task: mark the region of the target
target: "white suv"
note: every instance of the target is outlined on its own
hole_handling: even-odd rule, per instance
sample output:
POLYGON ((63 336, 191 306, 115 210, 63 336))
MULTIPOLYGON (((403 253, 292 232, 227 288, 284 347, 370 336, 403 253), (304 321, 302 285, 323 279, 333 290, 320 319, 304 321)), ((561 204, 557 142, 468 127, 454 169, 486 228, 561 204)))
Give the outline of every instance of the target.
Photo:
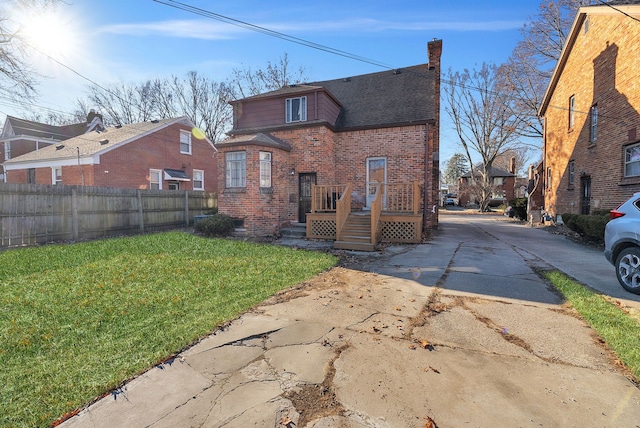
POLYGON ((635 294, 640 294, 640 193, 635 193, 632 197, 617 208, 610 211, 610 219, 605 228, 605 258, 616 267, 616 275, 620 284, 628 291, 635 294))

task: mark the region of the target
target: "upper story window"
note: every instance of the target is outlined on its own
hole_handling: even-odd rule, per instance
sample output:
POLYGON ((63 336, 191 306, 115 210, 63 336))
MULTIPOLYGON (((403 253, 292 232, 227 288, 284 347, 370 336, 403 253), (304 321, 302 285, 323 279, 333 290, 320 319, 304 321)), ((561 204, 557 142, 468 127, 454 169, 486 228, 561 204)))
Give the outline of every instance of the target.
POLYGON ((259 152, 260 160, 260 187, 264 188, 268 188, 272 187, 271 172, 271 164, 272 154, 268 152, 259 152))
POLYGON ((286 99, 286 123, 305 121, 307 120, 306 107, 306 96, 302 96, 304 97, 286 99))
POLYGON ((595 144, 596 142, 597 137, 598 121, 598 109, 597 105, 593 105, 591 108, 590 113, 590 143, 595 144))
POLYGON ((246 154, 243 150, 239 152, 230 152, 225 154, 226 178, 226 188, 242 187, 246 187, 246 154))
POLYGON ((57 185, 63 184, 62 183, 62 168, 60 167, 54 167, 56 168, 52 168, 52 184, 57 185))
POLYGON ((193 172, 193 190, 204 190, 204 171, 194 169, 193 172))
POLYGON ((192 132, 182 130, 180 132, 180 153, 185 154, 189 154, 189 156, 192 152, 191 133, 192 132))
POLYGON ((625 177, 640 176, 640 143, 625 148, 625 177))
POLYGON ((161 180, 162 174, 162 170, 152 169, 150 170, 149 181, 149 189, 158 189, 158 190, 162 189, 161 180))
POLYGON ((575 124, 575 97, 573 94, 569 99, 568 114, 569 112, 568 121, 568 125, 569 129, 573 129, 575 124))

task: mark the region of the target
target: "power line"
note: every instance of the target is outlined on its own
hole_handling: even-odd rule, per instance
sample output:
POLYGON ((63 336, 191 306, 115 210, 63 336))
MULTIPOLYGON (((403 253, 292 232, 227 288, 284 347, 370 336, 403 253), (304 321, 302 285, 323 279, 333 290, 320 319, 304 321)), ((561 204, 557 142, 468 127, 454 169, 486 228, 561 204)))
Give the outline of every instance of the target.
POLYGON ((325 52, 333 54, 388 69, 393 69, 393 67, 387 64, 341 50, 286 34, 220 14, 173 0, 152 0, 158 3, 178 9, 233 25, 250 30, 308 47, 325 52))
POLYGON ((602 0, 598 0, 601 5, 603 5, 607 6, 633 20, 640 22, 640 19, 637 18, 618 8, 613 5, 609 4, 609 3, 602 0))

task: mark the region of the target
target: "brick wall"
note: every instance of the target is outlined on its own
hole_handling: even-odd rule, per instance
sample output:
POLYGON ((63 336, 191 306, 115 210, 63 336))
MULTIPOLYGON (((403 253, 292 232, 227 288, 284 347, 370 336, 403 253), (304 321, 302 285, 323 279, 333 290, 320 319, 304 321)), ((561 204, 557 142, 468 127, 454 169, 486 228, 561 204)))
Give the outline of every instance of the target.
POLYGON ((546 209, 553 214, 581 213, 582 177, 591 179, 591 194, 590 209, 612 209, 636 192, 640 190, 640 177, 624 178, 625 146, 640 141, 640 75, 636 61, 640 56, 640 28, 635 21, 620 14, 588 16, 589 29, 585 34, 584 27, 580 28, 576 41, 550 101, 545 117, 546 125, 544 188, 546 209), (590 142, 590 123, 589 112, 594 103, 598 108, 598 129, 595 143, 590 142), (575 126, 570 130, 568 119, 568 102, 571 95, 575 96, 575 126), (574 183, 570 183, 569 165, 572 160, 574 164, 574 183), (551 168, 551 180, 547 180, 548 168, 551 168))
MULTIPOLYGON (((393 183, 419 181, 423 186, 425 181, 425 148, 427 133, 424 124, 392 128, 364 130, 335 133, 324 126, 275 131, 272 135, 290 144, 292 148, 291 152, 257 145, 244 145, 221 149, 218 158, 219 207, 221 213, 244 219, 246 233, 250 235, 274 235, 283 224, 298 221, 298 173, 316 173, 318 185, 353 184, 352 208, 360 208, 365 205, 366 161, 367 157, 385 157, 387 161, 387 181, 393 183), (246 189, 225 189, 225 152, 246 151, 246 189), (259 188, 259 151, 272 152, 272 193, 266 193, 259 188), (293 167, 295 174, 290 174, 293 167)), ((427 206, 437 205, 437 187, 435 195, 432 191, 428 197, 427 206)))
MULTIPOLYGON (((192 155, 180 154, 180 129, 187 129, 184 125, 175 124, 102 154, 99 164, 79 166, 75 164, 62 167, 62 184, 145 189, 149 189, 149 169, 162 170, 166 168, 184 171, 193 178, 193 169, 204 170, 205 191, 215 192, 217 188, 217 165, 215 151, 208 142, 192 137, 192 155)), ((41 184, 52 184, 52 173, 50 167, 36 169, 36 183, 41 184)), ((27 170, 11 170, 7 176, 7 181, 11 183, 27 183, 27 170)), ((180 183, 180 190, 193 190, 192 181, 184 181, 180 183)), ((168 189, 168 183, 163 180, 162 189, 168 189)))

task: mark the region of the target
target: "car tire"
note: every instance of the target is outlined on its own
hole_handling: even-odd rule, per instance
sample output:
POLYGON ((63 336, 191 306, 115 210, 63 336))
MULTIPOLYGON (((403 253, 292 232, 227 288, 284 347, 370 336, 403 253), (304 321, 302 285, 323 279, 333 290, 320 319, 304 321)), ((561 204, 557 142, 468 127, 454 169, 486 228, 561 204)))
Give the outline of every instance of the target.
POLYGON ((623 250, 618 256, 615 263, 616 275, 619 282, 625 290, 635 294, 640 294, 640 248, 636 247, 630 247, 623 250))

